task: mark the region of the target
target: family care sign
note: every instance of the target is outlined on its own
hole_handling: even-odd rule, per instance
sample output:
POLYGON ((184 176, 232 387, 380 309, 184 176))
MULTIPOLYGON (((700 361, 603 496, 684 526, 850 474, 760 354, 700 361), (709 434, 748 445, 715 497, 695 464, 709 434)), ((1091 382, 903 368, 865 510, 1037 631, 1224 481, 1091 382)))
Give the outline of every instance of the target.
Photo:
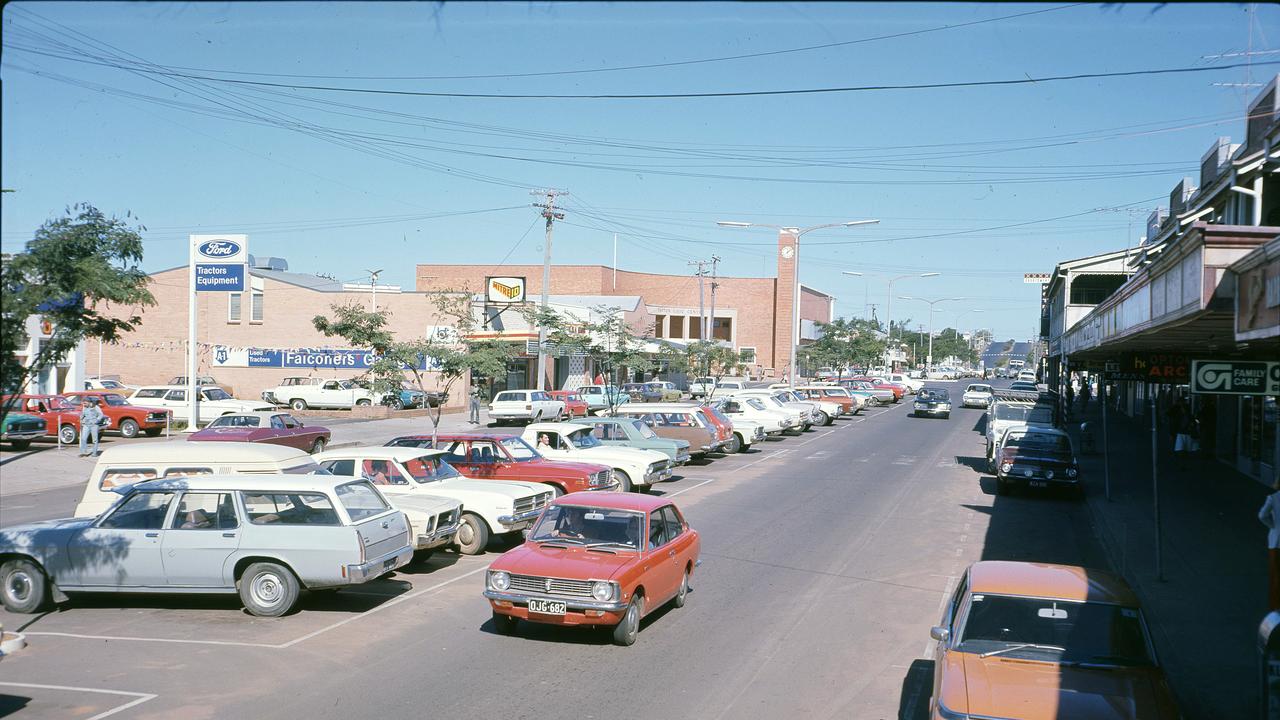
POLYGON ((1193 362, 1193 370, 1190 389, 1194 393, 1254 395, 1280 395, 1280 362, 1260 361, 1224 361, 1198 360, 1193 362))

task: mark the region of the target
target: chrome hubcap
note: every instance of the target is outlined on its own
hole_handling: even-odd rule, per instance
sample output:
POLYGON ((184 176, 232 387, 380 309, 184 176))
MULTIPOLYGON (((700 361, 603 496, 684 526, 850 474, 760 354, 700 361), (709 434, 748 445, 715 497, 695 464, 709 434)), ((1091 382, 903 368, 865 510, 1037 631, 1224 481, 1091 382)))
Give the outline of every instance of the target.
POLYGON ((29 598, 32 590, 32 579, 26 572, 15 572, 10 575, 6 584, 6 591, 10 598, 17 602, 22 602, 29 598))
POLYGON ((458 530, 458 537, 460 544, 467 545, 471 544, 474 540, 474 533, 469 520, 464 520, 458 530))
POLYGON ((256 577, 253 582, 251 588, 254 599, 261 604, 269 606, 280 602, 283 592, 282 584, 279 577, 270 573, 264 573, 256 577))

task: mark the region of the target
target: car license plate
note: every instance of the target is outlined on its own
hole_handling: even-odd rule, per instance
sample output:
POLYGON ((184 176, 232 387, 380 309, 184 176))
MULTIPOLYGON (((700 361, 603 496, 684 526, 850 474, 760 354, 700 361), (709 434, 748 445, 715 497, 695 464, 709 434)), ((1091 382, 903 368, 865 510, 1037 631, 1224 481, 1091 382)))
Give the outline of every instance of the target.
POLYGON ((562 601, 555 601, 535 599, 530 599, 528 603, 528 610, 531 612, 554 615, 564 615, 567 611, 567 603, 562 601))
POLYGON ((387 560, 383 564, 383 569, 386 570, 393 568, 396 562, 396 558, 392 558, 387 560))
POLYGON ((1027 484, 1032 487, 1048 487, 1048 483, 1044 481, 1031 481, 1027 484))

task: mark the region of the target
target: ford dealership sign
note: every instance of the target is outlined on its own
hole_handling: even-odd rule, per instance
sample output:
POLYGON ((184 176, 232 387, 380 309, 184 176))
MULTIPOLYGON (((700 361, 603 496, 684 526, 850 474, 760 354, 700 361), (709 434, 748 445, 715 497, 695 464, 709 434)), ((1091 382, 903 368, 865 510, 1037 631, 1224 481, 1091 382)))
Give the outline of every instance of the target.
POLYGON ((197 248, 198 255, 207 258, 222 261, 238 256, 242 253, 242 247, 239 243, 228 240, 212 240, 201 243, 197 248))

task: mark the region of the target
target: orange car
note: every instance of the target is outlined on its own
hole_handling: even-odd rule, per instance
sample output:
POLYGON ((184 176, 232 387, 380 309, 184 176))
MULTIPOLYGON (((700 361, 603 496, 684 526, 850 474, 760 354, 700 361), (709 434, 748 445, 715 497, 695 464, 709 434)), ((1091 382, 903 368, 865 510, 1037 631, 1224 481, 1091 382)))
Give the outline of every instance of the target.
POLYGON ((973 564, 961 579, 939 625, 930 631, 937 643, 930 717, 936 720, 956 720, 972 718, 1019 718, 1024 720, 1077 719, 1172 719, 1180 717, 1157 660, 1138 600, 1122 579, 1109 573, 1072 566, 1002 561, 984 561, 973 564))

